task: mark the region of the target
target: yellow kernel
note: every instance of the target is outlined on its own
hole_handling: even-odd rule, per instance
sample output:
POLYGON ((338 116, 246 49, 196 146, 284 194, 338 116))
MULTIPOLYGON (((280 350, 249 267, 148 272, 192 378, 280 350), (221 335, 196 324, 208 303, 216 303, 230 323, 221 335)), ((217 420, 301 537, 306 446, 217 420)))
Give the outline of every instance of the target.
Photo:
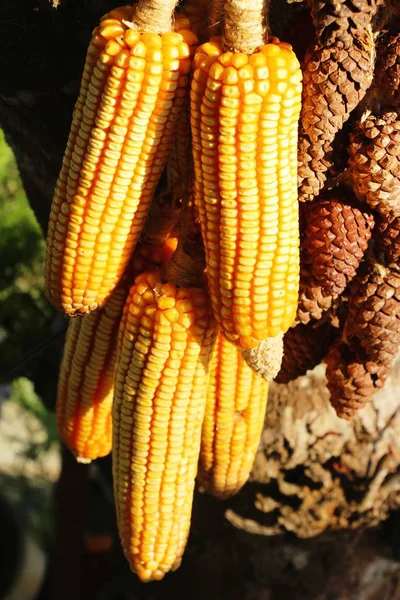
POLYGON ((182 40, 182 35, 179 34, 181 33, 172 32, 168 32, 161 35, 162 42, 162 46, 174 46, 179 44, 182 40))
POLYGON ((120 52, 122 49, 120 45, 114 40, 109 40, 106 45, 105 48, 105 53, 109 56, 117 56, 120 52))
POLYGON ((127 45, 131 48, 135 46, 138 41, 141 37, 141 34, 137 31, 130 29, 128 29, 125 33, 125 41, 127 45))

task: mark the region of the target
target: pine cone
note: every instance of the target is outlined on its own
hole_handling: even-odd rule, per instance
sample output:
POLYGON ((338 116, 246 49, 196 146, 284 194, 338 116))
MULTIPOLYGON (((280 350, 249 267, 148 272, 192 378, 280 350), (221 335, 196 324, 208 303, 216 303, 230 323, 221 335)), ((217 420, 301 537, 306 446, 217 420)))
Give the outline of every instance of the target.
POLYGON ((355 125, 353 132, 350 136, 349 158, 349 174, 353 188, 358 195, 365 200, 372 208, 376 208, 383 215, 391 213, 395 216, 400 216, 400 113, 393 111, 385 111, 379 116, 371 114, 355 125))
POLYGON ((288 330, 284 337, 284 354, 280 371, 275 379, 276 383, 286 383, 299 377, 319 364, 324 358, 338 332, 338 330, 329 323, 328 320, 317 326, 299 324, 288 330))
POLYGON ((311 321, 317 321, 321 319, 324 312, 331 309, 335 297, 328 292, 324 292, 322 288, 315 279, 310 275, 306 276, 303 274, 300 279, 300 287, 296 321, 305 324, 311 321))
POLYGON ((311 14, 318 36, 324 44, 332 43, 334 39, 340 37, 342 40, 346 34, 350 36, 353 29, 362 29, 368 26, 377 12, 380 6, 384 5, 386 0, 306 0, 308 5, 311 9, 311 14))
POLYGON ((377 60, 375 70, 375 78, 374 83, 376 91, 383 100, 387 107, 400 108, 400 23, 398 20, 395 25, 380 38, 378 43, 377 60))
POLYGON ((395 217, 388 215, 384 217, 379 215, 376 224, 374 231, 374 239, 376 246, 384 255, 387 262, 398 262, 400 258, 400 217, 395 217))
POLYGON ((348 315, 343 334, 343 338, 360 359, 370 360, 390 368, 392 365, 400 346, 400 269, 394 265, 386 267, 377 262, 371 260, 364 263, 350 286, 348 306, 348 315))
POLYGON ((325 359, 327 365, 326 376, 328 381, 327 386, 330 393, 330 401, 338 416, 344 419, 349 419, 372 398, 375 392, 383 387, 389 374, 389 369, 372 361, 362 361, 356 355, 346 344, 338 339, 331 347, 325 359))
POLYGON ((347 286, 348 282, 353 278, 367 248, 374 223, 374 217, 346 197, 346 191, 342 188, 338 188, 324 198, 307 205, 306 216, 306 224, 302 249, 307 252, 311 263, 311 272, 324 291, 337 295, 341 294, 347 286))
POLYGON ((303 93, 299 137, 299 199, 303 201, 312 200, 324 186, 328 177, 328 171, 333 165, 333 145, 335 137, 349 117, 350 113, 360 102, 371 83, 373 74, 373 50, 374 46, 371 32, 367 29, 352 32, 351 44, 338 38, 332 45, 326 46, 318 40, 306 54, 303 75, 303 93))

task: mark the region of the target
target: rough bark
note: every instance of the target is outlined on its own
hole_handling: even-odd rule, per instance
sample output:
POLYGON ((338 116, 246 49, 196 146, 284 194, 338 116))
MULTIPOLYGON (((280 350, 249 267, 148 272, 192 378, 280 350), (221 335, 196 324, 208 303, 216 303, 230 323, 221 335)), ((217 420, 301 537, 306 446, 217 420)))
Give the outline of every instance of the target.
MULTIPOLYGON (((224 503, 196 493, 191 537, 182 567, 162 582, 143 586, 122 567, 121 576, 105 583, 100 599, 118 598, 170 598, 177 594, 187 598, 244 600, 307 599, 373 600, 400 597, 400 566, 396 561, 398 554, 392 532, 398 530, 398 515, 395 511, 400 502, 400 394, 400 370, 398 365, 385 389, 351 423, 339 420, 329 405, 322 367, 288 386, 272 384, 265 430, 250 481, 238 496, 224 503), (389 516, 389 526, 380 524, 389 516)), ((58 173, 90 32, 98 17, 108 9, 122 3, 117 0, 2 0, 0 8, 0 33, 2 37, 0 96, 0 124, 16 154, 23 182, 32 206, 45 232, 53 185, 58 173)), ((109 461, 100 462, 100 470, 109 477, 109 461)), ((295 7, 282 5, 284 17, 295 7)))

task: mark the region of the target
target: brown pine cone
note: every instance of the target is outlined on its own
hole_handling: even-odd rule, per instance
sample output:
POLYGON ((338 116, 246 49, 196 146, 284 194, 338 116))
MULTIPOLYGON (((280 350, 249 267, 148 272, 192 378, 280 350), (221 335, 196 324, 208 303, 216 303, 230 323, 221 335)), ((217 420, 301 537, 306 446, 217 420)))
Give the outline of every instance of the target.
POLYGON ((340 295, 354 276, 368 246, 374 222, 373 214, 357 206, 351 199, 346 198, 347 192, 344 188, 338 188, 322 199, 309 204, 305 212, 306 218, 306 224, 302 246, 303 251, 307 252, 311 265, 312 274, 325 291, 336 295, 340 295))
POLYGON ((276 383, 287 383, 305 374, 316 366, 323 360, 336 336, 338 331, 328 320, 317 326, 300 324, 289 329, 284 337, 284 353, 280 371, 275 379, 276 383))
POLYGON ((348 119, 351 112, 360 102, 371 83, 373 74, 373 39, 369 28, 352 32, 352 43, 338 39, 330 46, 326 46, 319 41, 312 45, 306 55, 303 73, 303 87, 302 108, 300 120, 298 161, 299 165, 298 175, 299 181, 299 199, 303 201, 312 200, 324 186, 327 180, 329 170, 333 165, 333 144, 337 133, 348 119))
POLYGON ((395 111, 383 111, 380 116, 371 114, 356 124, 350 138, 349 152, 350 156, 348 172, 354 191, 372 207, 377 209, 383 215, 391 213, 395 216, 400 216, 400 114, 395 111))
POLYGON ((306 0, 307 5, 311 8, 311 15, 319 37, 325 44, 330 43, 337 37, 343 39, 346 35, 350 35, 353 29, 362 29, 368 26, 372 20, 380 6, 384 5, 386 0, 306 0))
POLYGON ((330 393, 330 401, 338 416, 344 419, 349 419, 370 400, 374 393, 383 387, 390 371, 386 366, 377 364, 372 361, 362 361, 356 355, 346 344, 339 339, 331 347, 325 359, 327 365, 326 376, 328 381, 327 386, 330 393))
POLYGON ((390 368, 398 352, 400 344, 400 269, 393 265, 386 267, 376 261, 370 260, 364 263, 350 286, 348 305, 348 315, 343 334, 343 338, 360 359, 370 360, 390 368))
POLYGON ((387 262, 392 263, 397 263, 400 258, 400 217, 396 217, 389 215, 384 216, 378 215, 378 216, 374 230, 374 239, 376 246, 384 255, 387 262))
POLYGON ((377 58, 375 70, 375 75, 374 86, 380 99, 382 99, 387 107, 400 108, 400 23, 398 20, 393 27, 383 35, 379 39, 377 46, 377 58))
MULTIPOLYGON (((312 275, 301 273, 300 280, 300 286, 296 320, 301 323, 306 324, 312 321, 317 321, 321 319, 323 314, 328 310, 332 308, 336 296, 334 296, 328 292, 325 292, 312 275)), ((302 266, 300 271, 303 271, 302 266)))

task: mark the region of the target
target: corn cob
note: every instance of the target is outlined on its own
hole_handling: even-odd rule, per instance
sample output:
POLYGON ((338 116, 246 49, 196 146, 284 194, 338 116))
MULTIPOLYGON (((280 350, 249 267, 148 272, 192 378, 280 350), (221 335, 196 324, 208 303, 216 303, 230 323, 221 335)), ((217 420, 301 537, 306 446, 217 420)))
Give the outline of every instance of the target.
MULTIPOLYGON (((191 169, 191 150, 190 131, 189 108, 189 95, 188 91, 189 83, 189 75, 184 75, 185 79, 180 85, 181 109, 176 124, 171 147, 168 156, 166 169, 167 175, 168 190, 172 195, 172 199, 175 204, 182 199, 187 191, 189 182, 189 177, 191 169)), ((190 28, 194 31, 197 31, 190 19, 181 18, 175 28, 178 32, 180 27, 190 28)), ((194 38, 190 47, 191 51, 192 58, 196 48, 195 39, 194 38)))
POLYGON ((200 447, 201 425, 204 413, 208 365, 216 335, 216 328, 207 296, 203 290, 196 288, 177 287, 171 283, 163 284, 159 273, 151 272, 140 275, 130 290, 120 327, 113 416, 113 475, 118 524, 123 549, 131 567, 142 581, 162 578, 166 572, 179 566, 189 532, 193 491, 200 447))
POLYGON ((106 455, 111 451, 111 438, 112 432, 111 415, 116 357, 118 327, 129 287, 129 277, 124 277, 103 309, 95 312, 83 318, 74 318, 69 321, 63 357, 59 375, 56 406, 56 418, 59 434, 62 440, 75 455, 79 462, 87 462, 106 455))
MULTIPOLYGON (((193 155, 195 171, 195 202, 200 219, 206 255, 208 282, 214 313, 223 334, 238 347, 251 348, 266 338, 275 336, 287 330, 294 320, 297 301, 299 261, 298 252, 298 218, 296 157, 297 153, 297 127, 300 108, 301 74, 298 62, 289 45, 275 40, 263 46, 261 36, 260 50, 256 52, 223 51, 222 39, 218 38, 199 47, 194 59, 194 70, 191 92, 191 119, 193 155)), ((229 20, 227 11, 225 22, 225 43, 229 20)))
POLYGON ((82 318, 71 318, 69 323, 64 353, 60 369, 56 407, 57 424, 61 439, 75 455, 79 462, 88 462, 111 452, 111 415, 116 357, 118 328, 131 280, 148 269, 153 269, 166 263, 171 257, 177 245, 177 238, 170 238, 161 245, 155 246, 137 245, 127 272, 111 296, 105 307, 82 318))
MULTIPOLYGON (((182 108, 184 97, 181 87, 187 85, 187 75, 190 70, 190 46, 198 40, 191 31, 180 29, 179 33, 169 31, 175 0, 163 1, 157 17, 165 17, 165 23, 156 22, 150 10, 150 4, 140 0, 137 7, 123 7, 106 15, 94 31, 88 52, 79 97, 75 106, 70 135, 60 175, 55 189, 48 230, 45 267, 46 290, 50 301, 68 314, 84 314, 104 305, 123 273, 138 239, 154 192, 166 160, 176 121, 182 108)), ((179 29, 179 16, 176 20, 179 29)))
POLYGON ((210 376, 207 393, 207 401, 202 433, 198 479, 201 486, 208 492, 220 498, 227 498, 237 493, 247 480, 253 464, 264 422, 268 392, 268 383, 254 372, 245 362, 237 348, 224 338, 220 332, 217 340, 210 368, 210 376))

